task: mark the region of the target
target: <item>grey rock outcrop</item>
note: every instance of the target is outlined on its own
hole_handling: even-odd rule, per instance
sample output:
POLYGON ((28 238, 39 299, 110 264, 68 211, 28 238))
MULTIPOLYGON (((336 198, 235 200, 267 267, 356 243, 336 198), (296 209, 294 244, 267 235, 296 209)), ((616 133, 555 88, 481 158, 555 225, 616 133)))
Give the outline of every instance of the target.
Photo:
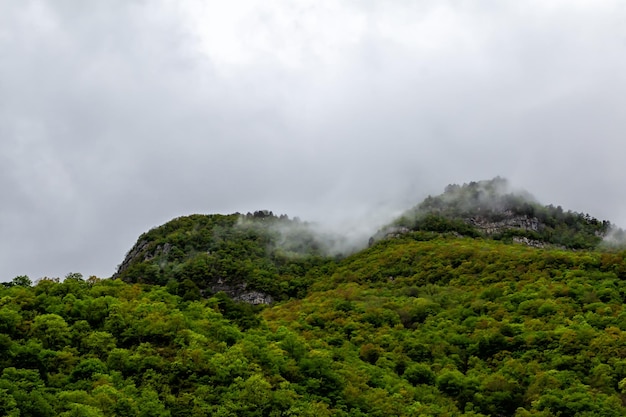
POLYGON ((483 233, 487 235, 492 235, 513 229, 516 230, 539 232, 543 227, 541 223, 537 218, 523 215, 515 215, 510 212, 504 212, 503 214, 504 218, 497 221, 490 220, 483 217, 478 217, 478 216, 467 219, 465 221, 478 229, 483 233))
POLYGON ((212 293, 223 292, 233 299, 233 300, 255 305, 264 304, 271 304, 274 300, 272 296, 263 292, 254 290, 248 290, 247 287, 248 287, 247 283, 243 282, 235 284, 231 283, 227 283, 220 279, 218 279, 215 283, 209 286, 209 288, 212 293))
POLYGON ((127 254, 124 259, 120 265, 118 265, 116 273, 112 277, 116 278, 134 262, 137 259, 142 256, 147 257, 150 255, 145 253, 149 245, 148 241, 143 240, 137 242, 131 249, 127 254))
POLYGON ((251 292, 246 292, 238 294, 239 295, 232 296, 233 300, 243 302, 254 305, 266 304, 270 304, 273 302, 273 298, 269 295, 258 291, 249 291, 251 292))

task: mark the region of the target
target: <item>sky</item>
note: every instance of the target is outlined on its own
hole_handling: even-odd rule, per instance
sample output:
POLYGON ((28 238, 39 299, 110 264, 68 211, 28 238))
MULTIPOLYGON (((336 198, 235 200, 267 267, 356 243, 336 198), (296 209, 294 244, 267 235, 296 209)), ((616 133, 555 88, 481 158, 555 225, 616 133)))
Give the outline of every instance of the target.
POLYGON ((360 238, 430 194, 440 194, 446 185, 503 176, 547 205, 551 203, 626 226, 626 2, 619 0, 436 1, 334 0, 232 0, 93 0, 2 0, 0 10, 0 282, 25 274, 34 280, 44 276, 61 278, 70 272, 109 278, 140 234, 175 217, 196 213, 234 213, 266 209, 296 217, 360 238))

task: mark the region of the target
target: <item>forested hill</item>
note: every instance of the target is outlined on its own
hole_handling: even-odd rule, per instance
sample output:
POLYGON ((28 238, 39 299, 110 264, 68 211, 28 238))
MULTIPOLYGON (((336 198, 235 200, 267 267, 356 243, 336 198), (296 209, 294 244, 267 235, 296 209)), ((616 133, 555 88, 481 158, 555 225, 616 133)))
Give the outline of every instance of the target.
POLYGON ((193 296, 173 286, 150 285, 71 274, 62 282, 47 278, 32 285, 26 277, 19 277, 0 290, 0 416, 306 416, 626 416, 626 253, 543 249, 482 239, 446 237, 430 232, 415 232, 377 243, 369 249, 310 272, 313 283, 304 298, 294 298, 255 310, 247 304, 237 304, 222 295, 193 296))
MULTIPOLYGON (((225 215, 194 215, 177 218, 143 234, 120 265, 115 277, 131 283, 135 282, 170 286, 188 299, 223 292, 235 300, 256 304, 264 304, 305 294, 317 269, 324 268, 334 261, 330 250, 342 240, 340 236, 321 235, 313 230, 309 224, 283 215, 277 216, 268 211, 258 211, 253 213, 225 215)), ((560 207, 542 206, 527 192, 512 192, 506 180, 495 178, 462 185, 449 185, 442 195, 428 198, 379 232, 370 242, 413 231, 429 231, 469 237, 481 237, 542 247, 549 245, 560 248, 581 249, 595 249, 613 229, 609 221, 600 221, 588 215, 564 210, 560 207)))
POLYGON ((563 210, 560 206, 540 205, 529 192, 512 190, 506 179, 497 177, 493 179, 460 185, 454 184, 447 186, 444 193, 434 197, 430 196, 421 203, 402 215, 392 224, 379 232, 377 238, 413 230, 423 230, 441 232, 452 232, 471 237, 481 236, 510 242, 514 241, 539 246, 552 245, 565 248, 578 249, 591 249, 597 247, 610 232, 615 236, 617 240, 623 240, 624 232, 613 227, 609 221, 597 219, 587 214, 563 210))
POLYGON ((330 247, 341 238, 314 233, 309 224, 296 219, 290 219, 285 215, 276 216, 271 211, 259 211, 243 215, 238 213, 230 215, 194 215, 177 218, 140 236, 138 240, 119 267, 115 277, 131 283, 135 282, 168 286, 190 299, 223 291, 233 299, 256 304, 263 304, 290 297, 302 296, 310 284, 309 272, 317 268, 322 268, 332 260, 328 255, 330 247))
MULTIPOLYGON (((0 416, 164 416, 309 416, 313 417, 416 416, 605 416, 626 416, 626 251, 604 247, 572 250, 550 242, 538 248, 481 231, 429 227, 406 223, 403 229, 350 256, 331 257, 325 252, 334 239, 317 235, 307 223, 263 211, 244 215, 194 215, 175 219, 142 235, 119 268, 117 278, 103 279, 71 273, 63 280, 47 278, 33 282, 23 275, 0 287, 0 416)), ((445 213, 451 209, 436 202, 441 196, 426 200, 439 207, 439 224, 470 225, 445 213)), ((464 193, 477 187, 469 184, 456 189, 464 193)), ((575 218, 593 225, 593 219, 573 214, 575 218)), ((488 217, 503 211, 490 205, 488 217)))

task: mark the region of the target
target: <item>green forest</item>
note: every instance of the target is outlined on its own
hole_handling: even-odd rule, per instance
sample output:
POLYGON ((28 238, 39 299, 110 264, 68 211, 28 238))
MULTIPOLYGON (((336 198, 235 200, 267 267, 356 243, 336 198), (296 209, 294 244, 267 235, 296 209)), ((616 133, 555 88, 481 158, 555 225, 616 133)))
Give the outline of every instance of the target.
POLYGON ((194 215, 175 219, 142 235, 111 279, 70 273, 63 279, 18 277, 0 286, 0 415, 13 416, 610 416, 626 416, 626 249, 601 242, 611 223, 497 192, 487 203, 479 197, 481 214, 496 222, 521 213, 537 225, 536 230, 514 229, 488 233, 467 220, 466 214, 478 206, 462 207, 448 193, 467 193, 498 184, 492 181, 448 188, 442 196, 432 197, 379 232, 369 247, 350 254, 331 254, 328 249, 336 237, 316 235, 308 223, 263 211, 241 215, 194 215), (251 291, 271 298, 271 302, 242 302, 238 297, 251 291), (541 246, 519 243, 514 236, 542 242, 541 246))

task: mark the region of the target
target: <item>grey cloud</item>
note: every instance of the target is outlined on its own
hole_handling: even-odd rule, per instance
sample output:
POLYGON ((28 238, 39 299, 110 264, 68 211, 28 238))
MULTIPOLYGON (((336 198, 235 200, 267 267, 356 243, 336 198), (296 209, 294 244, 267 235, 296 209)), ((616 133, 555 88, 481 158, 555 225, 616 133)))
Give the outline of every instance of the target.
POLYGON ((531 7, 507 3, 377 2, 342 2, 337 21, 354 26, 353 39, 324 43, 341 24, 303 21, 323 12, 280 4, 263 6, 246 18, 246 36, 260 35, 268 43, 242 61, 225 65, 218 56, 202 51, 202 38, 179 9, 194 2, 48 2, 34 1, 5 1, 0 8, 0 187, 4 196, 0 214, 0 280, 10 280, 17 274, 60 276, 72 271, 109 277, 139 234, 174 217, 191 213, 240 212, 268 209, 314 221, 360 238, 427 195, 441 192, 447 184, 503 176, 534 194, 541 202, 557 204, 626 225, 626 201, 621 192, 625 178, 621 165, 626 127, 626 32, 620 2, 594 7, 558 5, 550 9, 539 1, 531 7), (284 46, 294 29, 299 43, 284 46), (280 27, 279 11, 293 22, 280 27), (295 64, 285 64, 284 52, 295 64))

